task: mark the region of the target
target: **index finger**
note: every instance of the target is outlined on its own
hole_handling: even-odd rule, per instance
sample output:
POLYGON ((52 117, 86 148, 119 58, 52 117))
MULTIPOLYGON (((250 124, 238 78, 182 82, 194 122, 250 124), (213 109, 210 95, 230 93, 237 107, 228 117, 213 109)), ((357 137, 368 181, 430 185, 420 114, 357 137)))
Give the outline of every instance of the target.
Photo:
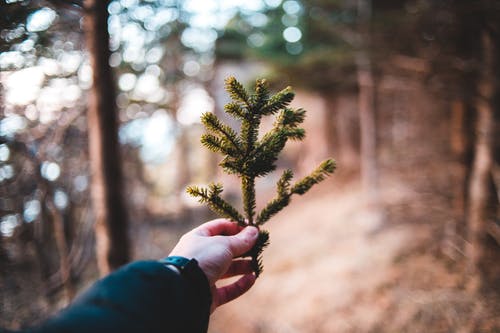
POLYGON ((216 220, 209 221, 194 229, 193 232, 199 235, 204 236, 211 236, 222 235, 227 236, 234 235, 240 232, 243 228, 236 223, 231 221, 227 219, 214 219, 216 220))

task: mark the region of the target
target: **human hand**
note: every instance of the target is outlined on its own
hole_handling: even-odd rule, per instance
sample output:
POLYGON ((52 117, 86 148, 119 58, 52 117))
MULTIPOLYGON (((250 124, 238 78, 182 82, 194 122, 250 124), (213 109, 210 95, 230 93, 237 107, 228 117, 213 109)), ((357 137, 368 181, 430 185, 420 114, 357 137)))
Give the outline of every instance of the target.
POLYGON ((235 299, 243 294, 251 288, 255 281, 250 259, 234 259, 247 252, 252 248, 256 241, 258 236, 258 229, 255 227, 242 227, 226 219, 217 219, 206 223, 196 228, 182 236, 178 243, 169 255, 196 259, 200 267, 207 277, 210 285, 212 296, 212 303, 211 312, 213 312, 217 307, 235 299), (217 287, 216 282, 221 279, 232 277, 239 275, 243 275, 240 279, 233 283, 222 287, 217 287))

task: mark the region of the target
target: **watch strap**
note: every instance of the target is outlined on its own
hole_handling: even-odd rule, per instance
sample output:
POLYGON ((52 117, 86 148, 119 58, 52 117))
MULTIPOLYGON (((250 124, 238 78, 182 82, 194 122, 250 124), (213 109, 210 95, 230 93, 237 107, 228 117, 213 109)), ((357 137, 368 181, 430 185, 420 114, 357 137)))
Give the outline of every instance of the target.
POLYGON ((197 265, 197 263, 195 259, 189 259, 184 257, 178 256, 170 256, 160 260, 161 263, 167 266, 170 265, 176 267, 179 271, 182 274, 190 264, 193 265, 193 264, 197 265), (194 261, 194 263, 191 262, 194 261))
POLYGON ((191 282, 201 293, 205 294, 210 304, 212 300, 209 282, 205 274, 201 269, 198 264, 197 260, 193 258, 191 259, 179 256, 171 256, 158 260, 166 267, 173 266, 179 270, 181 276, 191 282))

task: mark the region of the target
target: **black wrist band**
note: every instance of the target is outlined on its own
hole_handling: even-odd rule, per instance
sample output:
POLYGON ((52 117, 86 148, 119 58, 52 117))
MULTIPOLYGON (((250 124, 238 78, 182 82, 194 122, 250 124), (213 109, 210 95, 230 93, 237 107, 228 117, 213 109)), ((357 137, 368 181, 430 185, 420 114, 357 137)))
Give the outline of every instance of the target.
POLYGON ((181 273, 186 270, 186 269, 190 264, 197 264, 196 260, 194 259, 189 259, 184 257, 178 256, 170 256, 160 260, 160 262, 164 264, 165 265, 171 265, 177 268, 181 273), (194 263, 190 262, 194 261, 194 263))
POLYGON ((159 260, 159 263, 163 264, 166 268, 172 271, 172 267, 169 268, 168 266, 172 266, 178 269, 180 273, 180 277, 186 281, 189 281, 193 287, 194 287, 198 294, 203 296, 203 299, 207 299, 208 303, 207 309, 209 309, 212 302, 212 298, 210 286, 209 282, 204 272, 200 268, 196 259, 189 259, 184 257, 178 256, 170 256, 159 260))

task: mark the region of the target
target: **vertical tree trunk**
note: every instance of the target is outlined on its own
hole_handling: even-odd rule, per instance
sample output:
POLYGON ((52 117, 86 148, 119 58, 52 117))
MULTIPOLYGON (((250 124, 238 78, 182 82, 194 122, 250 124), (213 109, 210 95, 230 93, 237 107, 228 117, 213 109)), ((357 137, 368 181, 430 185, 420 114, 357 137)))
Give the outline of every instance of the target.
POLYGON ((349 114, 349 110, 339 108, 339 99, 337 94, 333 92, 329 92, 322 95, 326 106, 324 114, 323 132, 324 130, 328 154, 332 154, 337 157, 343 171, 351 171, 357 169, 358 160, 355 146, 356 144, 351 138, 353 130, 349 114))
POLYGON ((477 110, 476 135, 474 150, 475 152, 469 186, 468 211, 467 219, 468 239, 467 255, 469 260, 469 268, 474 277, 473 289, 481 286, 482 282, 481 271, 481 262, 485 254, 485 246, 484 242, 487 234, 487 212, 490 188, 489 185, 490 177, 493 161, 493 133, 494 129, 493 104, 493 65, 494 57, 492 37, 488 32, 482 32, 482 57, 483 61, 479 85, 479 95, 476 102, 477 110))
MULTIPOLYGON (((71 278, 71 266, 69 258, 69 251, 64 228, 64 221, 62 216, 55 206, 52 198, 50 197, 45 200, 45 204, 46 204, 51 216, 54 230, 54 235, 59 257, 59 269, 61 282, 64 292, 64 301, 68 304, 73 298, 75 294, 75 290, 71 278)), ((51 191, 47 191, 45 196, 50 196, 52 195, 51 191)))
POLYGON ((358 88, 358 105, 360 117, 361 147, 361 172, 362 184, 370 202, 375 203, 378 190, 378 173, 376 147, 376 118, 375 89, 373 71, 369 50, 370 48, 370 36, 371 6, 371 0, 358 0, 358 12, 360 39, 360 44, 356 56, 358 88))
MULTIPOLYGON (((464 88, 461 97, 452 101, 451 106, 450 133, 450 143, 454 161, 451 172, 454 177, 451 185, 453 196, 452 206, 453 212, 453 218, 445 222, 444 236, 442 246, 443 252, 451 258, 458 260, 462 255, 464 250, 465 226, 466 205, 468 193, 468 187, 467 186, 470 175, 472 147, 471 133, 473 133, 472 125, 473 121, 471 103, 473 87, 464 88)), ((466 87, 471 83, 466 82, 466 87)), ((474 81, 471 78, 470 82, 474 81)))
MULTIPOLYGON (((326 104, 325 113, 324 111, 323 128, 327 149, 328 154, 333 154, 338 153, 342 151, 342 147, 340 143, 340 136, 337 130, 338 115, 337 100, 338 98, 334 92, 325 93, 323 98, 326 104)), ((343 160, 341 156, 338 156, 339 160, 343 160)))
POLYGON ((177 140, 177 145, 178 153, 176 157, 177 159, 177 171, 175 189, 176 193, 179 197, 183 196, 186 190, 186 187, 189 183, 191 179, 190 165, 189 160, 189 134, 187 129, 178 122, 179 134, 177 140))
MULTIPOLYGON (((174 186, 174 193, 178 199, 185 193, 185 189, 191 179, 191 175, 189 165, 189 134, 186 128, 179 120, 178 112, 181 102, 181 90, 175 86, 173 88, 172 100, 170 104, 172 109, 172 114, 175 122, 177 137, 175 148, 176 152, 175 161, 176 159, 176 174, 174 186)), ((181 209, 182 209, 182 201, 178 200, 181 209)), ((174 59, 180 59, 180 55, 176 55, 174 59)), ((179 65, 180 60, 173 60, 179 65)))
POLYGON ((116 95, 115 84, 109 63, 110 49, 109 51, 108 14, 107 8, 110 0, 85 0, 85 10, 84 27, 91 66, 93 71, 93 81, 88 108, 89 146, 90 164, 92 176, 91 190, 92 200, 95 215, 96 251, 99 270, 102 275, 106 274, 129 261, 130 253, 130 246, 128 236, 128 220, 123 195, 123 178, 118 137, 118 123, 115 99, 116 95))
MULTIPOLYGON (((0 80, 0 119, 3 119, 5 114, 4 105, 5 101, 4 100, 4 90, 2 82, 0 80)), ((0 267, 3 259, 6 259, 6 254, 3 245, 3 235, 4 234, 0 233, 0 267)))

